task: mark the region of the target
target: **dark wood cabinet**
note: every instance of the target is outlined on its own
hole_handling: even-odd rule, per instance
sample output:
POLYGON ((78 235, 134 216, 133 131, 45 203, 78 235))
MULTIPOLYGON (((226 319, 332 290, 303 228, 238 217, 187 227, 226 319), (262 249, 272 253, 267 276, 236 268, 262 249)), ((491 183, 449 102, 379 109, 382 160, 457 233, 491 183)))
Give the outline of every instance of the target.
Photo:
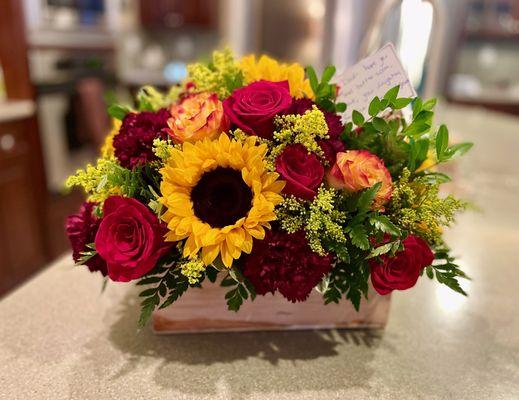
POLYGON ((20 120, 0 123, 0 278, 0 293, 7 291, 23 280, 44 264, 45 260, 45 253, 42 238, 42 224, 39 200, 39 190, 41 171, 34 171, 34 162, 31 158, 31 119, 20 120))
POLYGON ((194 27, 211 29, 217 27, 218 9, 218 0, 156 0, 152 2, 148 0, 140 0, 140 18, 143 26, 150 29, 174 29, 194 27))

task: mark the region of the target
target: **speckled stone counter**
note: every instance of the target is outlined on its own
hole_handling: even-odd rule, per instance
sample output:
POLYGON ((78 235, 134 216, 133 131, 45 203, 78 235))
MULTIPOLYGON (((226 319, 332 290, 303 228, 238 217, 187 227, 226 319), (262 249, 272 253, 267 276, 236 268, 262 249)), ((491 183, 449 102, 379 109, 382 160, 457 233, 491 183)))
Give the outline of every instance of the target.
POLYGON ((68 257, 63 258, 0 302, 0 398, 9 399, 264 399, 519 399, 519 393, 519 124, 516 120, 477 110, 465 115, 451 108, 441 118, 451 126, 451 136, 472 140, 477 144, 472 153, 455 168, 462 181, 453 190, 476 203, 484 212, 466 213, 448 234, 448 240, 473 280, 464 286, 471 295, 466 299, 426 279, 408 292, 394 294, 389 323, 384 331, 342 331, 184 335, 178 336, 154 336, 149 328, 137 332, 138 307, 135 287, 112 284, 101 295, 101 280, 79 267, 74 269, 68 257))

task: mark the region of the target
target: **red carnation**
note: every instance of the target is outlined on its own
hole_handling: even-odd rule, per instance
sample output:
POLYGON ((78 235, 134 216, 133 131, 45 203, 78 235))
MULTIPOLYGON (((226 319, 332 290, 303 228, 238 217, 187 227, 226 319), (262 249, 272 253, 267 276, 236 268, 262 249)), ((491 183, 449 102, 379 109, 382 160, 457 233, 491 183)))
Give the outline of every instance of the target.
POLYGON ((165 243, 163 237, 167 230, 160 222, 157 216, 147 206, 132 198, 126 198, 118 196, 111 196, 104 202, 104 216, 95 238, 95 244, 97 252, 106 260, 108 267, 108 275, 112 281, 125 282, 139 278, 154 268, 159 258, 167 252, 172 244, 165 243))
POLYGON ((381 256, 379 261, 375 260, 371 261, 371 280, 374 288, 379 294, 384 295, 389 293, 394 290, 404 290, 413 287, 417 281, 423 268, 430 266, 434 259, 434 254, 426 242, 418 236, 410 235, 402 242, 404 249, 392 257, 385 255, 381 256))
POLYGON ((264 295, 269 292, 273 293, 277 290, 286 298, 293 302, 306 300, 313 289, 332 268, 332 256, 322 257, 312 251, 309 246, 303 230, 292 234, 277 230, 272 230, 267 232, 265 239, 254 243, 252 253, 244 259, 243 274, 253 286, 257 294, 264 295))
MULTIPOLYGON (((323 113, 328 127, 328 133, 331 138, 324 140, 319 140, 318 142, 325 154, 326 159, 332 166, 335 161, 335 157, 337 153, 345 150, 344 143, 339 139, 344 129, 340 116, 334 113, 325 110, 318 106, 319 110, 323 113)), ((300 99, 294 99, 291 106, 286 113, 291 114, 303 114, 307 111, 312 109, 315 104, 312 100, 305 98, 300 99)))
POLYGON ((159 137, 164 139, 167 137, 166 128, 168 128, 168 120, 171 116, 168 110, 162 109, 156 112, 144 111, 137 113, 128 113, 124 118, 118 134, 114 136, 113 142, 114 154, 122 166, 130 169, 136 166, 145 164, 149 162, 158 160, 152 149, 154 139, 159 137))
MULTIPOLYGON (((96 233, 97 233, 101 219, 97 218, 93 213, 96 203, 88 202, 84 202, 80 208, 79 213, 69 216, 66 221, 66 232, 70 241, 73 252, 73 260, 77 263, 82 257, 82 252, 89 251, 86 246, 94 242, 96 233)), ((97 254, 95 256, 87 260, 85 264, 91 272, 100 271, 105 277, 107 274, 107 266, 105 261, 97 254)))

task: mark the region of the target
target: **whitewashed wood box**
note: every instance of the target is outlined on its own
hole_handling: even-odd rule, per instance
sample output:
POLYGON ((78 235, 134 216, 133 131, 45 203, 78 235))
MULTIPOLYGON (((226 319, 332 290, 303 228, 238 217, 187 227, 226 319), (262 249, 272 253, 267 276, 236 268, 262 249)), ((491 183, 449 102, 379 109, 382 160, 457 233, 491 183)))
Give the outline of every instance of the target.
POLYGON ((257 296, 253 302, 246 300, 238 312, 228 311, 224 296, 228 288, 223 288, 216 284, 204 284, 204 288, 188 290, 179 300, 163 310, 153 312, 153 329, 156 334, 163 334, 205 332, 285 330, 323 329, 334 328, 382 328, 386 325, 389 313, 390 296, 380 296, 374 290, 370 288, 369 301, 363 300, 358 313, 348 301, 343 301, 339 304, 332 304, 324 305, 322 295, 314 290, 307 301, 295 303, 290 302, 280 295, 257 296))

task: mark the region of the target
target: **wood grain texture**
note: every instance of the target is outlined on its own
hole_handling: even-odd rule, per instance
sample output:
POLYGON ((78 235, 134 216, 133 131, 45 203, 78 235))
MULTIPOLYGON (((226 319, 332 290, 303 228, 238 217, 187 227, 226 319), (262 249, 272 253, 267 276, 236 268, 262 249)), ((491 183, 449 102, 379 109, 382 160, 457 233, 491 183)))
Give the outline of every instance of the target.
POLYGON ((345 301, 340 304, 330 304, 325 306, 321 295, 314 290, 307 301, 302 303, 291 303, 278 294, 274 295, 259 296, 252 302, 247 300, 237 313, 227 310, 224 297, 226 289, 214 284, 210 284, 201 289, 190 289, 182 298, 166 309, 155 311, 153 315, 153 329, 155 333, 160 334, 200 332, 256 331, 273 330, 293 330, 339 328, 383 328, 386 324, 389 312, 390 296, 380 296, 371 289, 369 301, 362 300, 360 311, 356 312, 351 304, 345 301))

